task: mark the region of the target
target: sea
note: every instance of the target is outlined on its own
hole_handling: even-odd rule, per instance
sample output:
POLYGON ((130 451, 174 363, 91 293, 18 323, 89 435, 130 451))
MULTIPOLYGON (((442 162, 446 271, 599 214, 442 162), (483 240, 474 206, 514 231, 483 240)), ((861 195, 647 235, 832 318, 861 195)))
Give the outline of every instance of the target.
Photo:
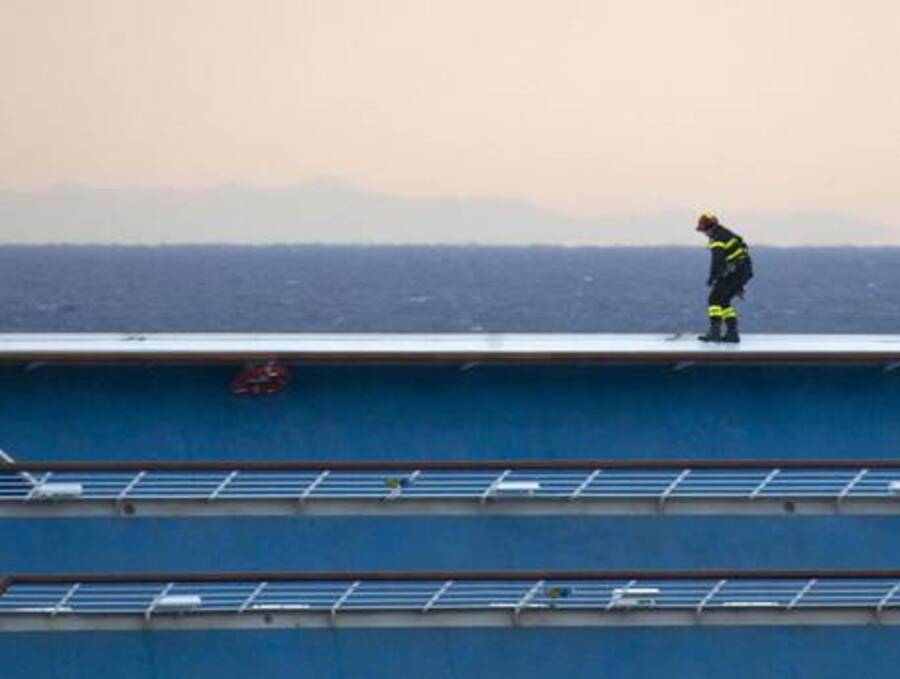
MULTIPOLYGON (((0 247, 0 332, 570 332, 634 332, 677 333, 704 329, 708 252, 702 248, 502 247, 460 246, 227 246, 211 245, 143 247, 54 245, 0 247)), ((900 248, 758 248, 753 250, 756 275, 738 306, 744 331, 767 333, 900 333, 900 248)))

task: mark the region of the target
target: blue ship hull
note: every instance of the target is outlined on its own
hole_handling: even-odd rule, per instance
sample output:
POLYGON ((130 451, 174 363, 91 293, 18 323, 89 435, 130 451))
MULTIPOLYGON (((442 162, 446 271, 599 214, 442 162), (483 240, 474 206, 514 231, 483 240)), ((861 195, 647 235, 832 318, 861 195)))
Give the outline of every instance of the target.
MULTIPOLYGON (((24 460, 113 459, 398 459, 749 458, 893 458, 900 449, 900 376, 877 365, 697 365, 674 371, 671 365, 310 365, 297 365, 295 378, 283 394, 238 398, 227 388, 236 365, 159 365, 51 365, 29 370, 11 364, 0 368, 1 447, 24 460)), ((486 517, 286 517, 5 519, 0 522, 0 572, 446 569, 887 568, 899 566, 900 536, 893 517, 490 516, 486 517)), ((282 677, 568 677, 807 677, 890 676, 900 660, 896 629, 887 627, 695 628, 246 630, 0 634, 3 679, 72 679, 112 673, 136 679, 282 677)))

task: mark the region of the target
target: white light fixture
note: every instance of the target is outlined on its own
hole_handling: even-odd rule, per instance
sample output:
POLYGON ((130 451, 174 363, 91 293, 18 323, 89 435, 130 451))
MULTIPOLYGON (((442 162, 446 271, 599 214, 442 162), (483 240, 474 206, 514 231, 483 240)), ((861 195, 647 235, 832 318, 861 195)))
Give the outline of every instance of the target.
POLYGON ((254 604, 251 608, 255 611, 271 612, 307 610, 310 608, 309 604, 289 604, 254 604))
POLYGON ((32 497, 33 499, 42 500, 60 500, 77 498, 83 496, 83 485, 80 483, 68 482, 44 482, 35 486, 32 497))
POLYGON ((656 599, 660 593, 659 588, 641 587, 625 587, 613 589, 611 600, 611 604, 613 608, 647 607, 656 605, 656 599))
POLYGON ((540 482, 534 481, 502 481, 497 484, 495 488, 495 492, 515 492, 532 494, 540 489, 540 482))
POLYGON ((900 481, 891 481, 888 485, 889 490, 891 493, 900 495, 900 481))
POLYGON ((165 613, 185 613, 193 611, 199 608, 202 603, 202 598, 198 595, 165 595, 157 598, 154 603, 154 612, 165 613))
POLYGON ((512 602, 492 602, 488 604, 490 608, 512 610, 537 609, 546 609, 550 607, 546 604, 535 602, 527 602, 523 604, 512 602))

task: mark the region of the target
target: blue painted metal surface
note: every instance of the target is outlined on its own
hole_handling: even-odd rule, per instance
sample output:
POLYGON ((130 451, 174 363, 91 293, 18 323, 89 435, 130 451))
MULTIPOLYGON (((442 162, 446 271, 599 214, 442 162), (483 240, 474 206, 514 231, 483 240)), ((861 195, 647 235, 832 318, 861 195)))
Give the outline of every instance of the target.
MULTIPOLYGON (((20 367, 0 366, 0 446, 21 459, 121 459, 321 458, 349 459, 673 457, 801 457, 846 458, 895 457, 900 449, 900 376, 873 366, 697 366, 675 372, 664 366, 493 366, 463 370, 449 366, 303 366, 285 393, 267 398, 235 398, 227 389, 235 367, 48 366, 27 372, 20 367)), ((895 519, 867 517, 699 517, 411 518, 270 518, 6 520, 0 522, 0 553, 0 571, 430 568, 897 568, 900 543, 895 519)), ((110 666, 124 667, 136 679, 170 677, 318 676, 452 677, 456 676, 595 677, 604 669, 612 676, 657 676, 662 666, 673 676, 788 676, 826 678, 891 673, 900 659, 895 630, 833 629, 510 630, 245 632, 64 635, 0 635, 0 657, 8 658, 3 677, 95 677, 110 666)))
POLYGON ((0 413, 4 422, 0 446, 23 459, 103 459, 127 457, 193 459, 272 457, 362 459, 638 457, 890 457, 900 452, 900 428, 893 423, 900 408, 900 377, 877 366, 697 366, 676 372, 665 366, 489 366, 463 370, 450 366, 315 366, 301 367, 286 393, 268 397, 237 397, 227 389, 236 367, 49 366, 28 372, 19 367, 0 367, 0 413))
POLYGON ((895 568, 900 560, 900 532, 894 517, 507 517, 484 517, 272 518, 124 519, 93 518, 71 519, 6 519, 0 522, 3 544, 17 547, 0 549, 0 572, 294 570, 419 569, 602 569, 781 568, 895 568))
POLYGON ((246 631, 126 633, 9 634, 0 636, 0 655, 4 660, 4 679, 80 679, 100 677, 123 671, 141 679, 222 679, 324 677, 383 679, 464 679, 475 676, 498 678, 563 677, 567 679, 595 679, 599 676, 756 679, 760 677, 836 679, 851 677, 889 677, 900 661, 896 628, 698 628, 606 629, 355 630, 246 631))

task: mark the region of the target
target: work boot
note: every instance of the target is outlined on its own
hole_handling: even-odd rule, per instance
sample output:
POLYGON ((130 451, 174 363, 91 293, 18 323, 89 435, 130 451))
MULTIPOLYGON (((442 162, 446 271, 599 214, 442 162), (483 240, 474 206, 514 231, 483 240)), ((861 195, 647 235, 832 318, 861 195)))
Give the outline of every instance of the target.
POLYGON ((704 342, 718 342, 722 341, 721 330, 721 319, 717 318, 710 318, 710 324, 707 333, 698 337, 698 340, 704 342))
POLYGON ((739 343, 740 339, 738 331, 738 322, 737 318, 728 318, 726 321, 726 332, 724 336, 721 340, 722 342, 731 343, 739 343))

